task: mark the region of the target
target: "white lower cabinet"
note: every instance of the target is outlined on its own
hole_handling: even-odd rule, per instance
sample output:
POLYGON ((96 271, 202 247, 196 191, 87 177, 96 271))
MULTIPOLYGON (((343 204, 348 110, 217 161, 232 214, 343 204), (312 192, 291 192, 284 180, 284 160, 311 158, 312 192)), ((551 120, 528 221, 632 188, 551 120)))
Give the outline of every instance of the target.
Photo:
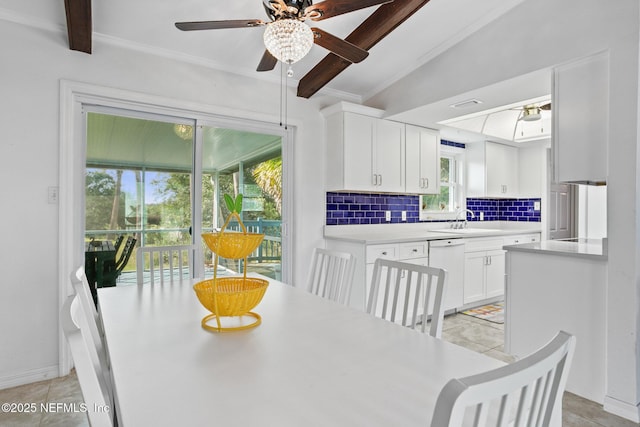
POLYGON ((465 305, 491 298, 499 296, 504 294, 505 253, 502 249, 504 239, 500 238, 494 239, 471 239, 467 241, 465 248, 464 281, 463 292, 463 302, 465 305))

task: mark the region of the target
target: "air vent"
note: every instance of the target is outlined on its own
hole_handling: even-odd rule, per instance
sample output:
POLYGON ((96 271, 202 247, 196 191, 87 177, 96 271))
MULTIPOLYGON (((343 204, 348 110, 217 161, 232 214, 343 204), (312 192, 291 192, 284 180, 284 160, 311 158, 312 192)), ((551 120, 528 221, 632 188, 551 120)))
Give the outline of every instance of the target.
POLYGON ((463 101, 453 104, 451 104, 450 107, 459 109, 466 108, 476 105, 480 104, 483 102, 477 99, 470 99, 468 100, 463 101))

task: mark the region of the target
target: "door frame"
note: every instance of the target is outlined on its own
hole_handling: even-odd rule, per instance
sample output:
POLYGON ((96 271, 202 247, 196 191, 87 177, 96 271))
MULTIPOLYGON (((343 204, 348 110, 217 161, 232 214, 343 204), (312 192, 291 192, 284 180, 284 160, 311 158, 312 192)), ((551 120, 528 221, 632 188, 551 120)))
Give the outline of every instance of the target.
MULTIPOLYGON (((182 101, 171 98, 65 80, 60 80, 59 174, 58 267, 58 309, 73 292, 70 282, 70 276, 77 266, 82 265, 84 256, 83 240, 84 232, 84 215, 78 207, 84 206, 84 175, 86 164, 86 149, 85 144, 86 122, 83 118, 83 106, 92 105, 178 117, 187 117, 214 123, 219 126, 277 135, 282 137, 283 183, 282 218, 282 280, 286 282, 291 279, 292 269, 293 201, 293 151, 295 134, 300 122, 290 119, 286 128, 279 125, 279 117, 275 116, 186 101, 182 101)), ((68 375, 73 364, 64 335, 59 327, 59 376, 68 375)))

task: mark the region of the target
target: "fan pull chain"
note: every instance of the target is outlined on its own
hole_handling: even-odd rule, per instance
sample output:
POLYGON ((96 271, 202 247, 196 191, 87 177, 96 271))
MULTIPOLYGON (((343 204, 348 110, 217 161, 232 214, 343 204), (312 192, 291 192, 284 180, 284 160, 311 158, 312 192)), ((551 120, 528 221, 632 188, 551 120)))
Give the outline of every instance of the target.
POLYGON ((280 127, 284 126, 283 125, 283 82, 284 76, 283 65, 281 61, 280 64, 280 112, 279 110, 280 116, 280 127))

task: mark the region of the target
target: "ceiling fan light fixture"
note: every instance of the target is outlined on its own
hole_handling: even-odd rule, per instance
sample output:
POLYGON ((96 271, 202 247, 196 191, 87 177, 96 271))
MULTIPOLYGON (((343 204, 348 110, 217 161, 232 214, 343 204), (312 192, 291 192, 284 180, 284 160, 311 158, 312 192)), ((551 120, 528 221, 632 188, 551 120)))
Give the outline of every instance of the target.
POLYGON ((298 61, 308 54, 314 42, 314 36, 313 32, 308 25, 296 19, 280 19, 268 24, 264 34, 264 43, 267 50, 277 59, 287 64, 292 64, 298 61))
POLYGON ((541 119, 541 116, 540 107, 536 106, 529 105, 523 107, 523 115, 522 120, 525 121, 536 121, 541 119))

